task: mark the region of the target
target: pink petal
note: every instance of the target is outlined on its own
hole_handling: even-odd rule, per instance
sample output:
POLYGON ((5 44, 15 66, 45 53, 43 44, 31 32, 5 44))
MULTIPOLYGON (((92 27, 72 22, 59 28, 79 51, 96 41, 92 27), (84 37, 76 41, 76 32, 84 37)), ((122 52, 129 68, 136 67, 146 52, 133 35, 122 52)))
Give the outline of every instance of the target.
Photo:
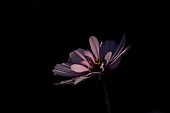
POLYGON ((106 60, 106 64, 104 65, 108 65, 109 62, 112 55, 112 52, 107 52, 107 54, 106 54, 104 59, 106 60))
POLYGON ((90 57, 93 62, 95 63, 94 57, 92 53, 88 50, 85 50, 84 53, 84 55, 90 57))
POLYGON ((86 61, 81 61, 81 65, 82 64, 88 67, 91 67, 89 63, 86 61))
POLYGON ((89 71, 88 68, 85 67, 85 66, 78 64, 73 64, 72 66, 71 64, 71 69, 76 72, 82 72, 89 71))
POLYGON ((89 40, 89 41, 91 48, 91 49, 95 56, 95 58, 99 58, 99 42, 97 38, 93 36, 91 36, 89 40))

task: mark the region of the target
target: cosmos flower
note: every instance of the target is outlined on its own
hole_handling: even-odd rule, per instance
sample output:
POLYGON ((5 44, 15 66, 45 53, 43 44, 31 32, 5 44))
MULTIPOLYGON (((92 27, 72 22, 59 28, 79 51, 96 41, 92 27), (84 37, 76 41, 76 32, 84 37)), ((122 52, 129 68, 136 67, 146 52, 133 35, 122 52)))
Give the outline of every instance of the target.
POLYGON ((109 41, 109 40, 99 43, 98 39, 94 36, 91 36, 89 39, 91 50, 85 49, 80 49, 75 50, 69 54, 69 57, 68 62, 60 64, 57 64, 53 70, 54 74, 54 75, 72 77, 68 80, 62 81, 60 83, 56 83, 56 85, 65 84, 74 84, 74 85, 87 79, 93 76, 100 76, 107 70, 112 70, 116 68, 120 62, 123 54, 128 50, 130 46, 124 49, 124 48, 126 40, 125 34, 118 45, 116 44, 114 40, 109 41))

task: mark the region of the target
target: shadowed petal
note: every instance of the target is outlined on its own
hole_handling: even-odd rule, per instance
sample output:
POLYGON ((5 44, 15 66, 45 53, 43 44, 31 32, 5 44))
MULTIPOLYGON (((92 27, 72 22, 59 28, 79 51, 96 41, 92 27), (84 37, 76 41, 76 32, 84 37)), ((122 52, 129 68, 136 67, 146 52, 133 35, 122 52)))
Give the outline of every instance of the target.
POLYGON ((106 62, 105 66, 107 66, 109 62, 112 55, 112 52, 108 52, 105 56, 105 58, 103 58, 107 61, 106 62))
POLYGON ((66 62, 67 63, 63 63, 61 64, 67 67, 71 67, 72 63, 66 62))
POLYGON ((72 51, 69 55, 69 60, 68 61, 72 63, 80 63, 83 59, 73 51, 73 53, 72 51))
POLYGON ((85 67, 85 66, 78 64, 73 64, 72 66, 71 64, 71 69, 76 72, 82 72, 89 71, 88 68, 85 67))
POLYGON ((115 41, 111 40, 112 41, 106 40, 108 41, 103 42, 101 46, 100 53, 101 59, 105 59, 104 58, 107 53, 107 52, 112 51, 110 52, 114 53, 116 49, 116 45, 115 41))
POLYGON ((85 50, 84 53, 84 55, 90 57, 88 58, 92 58, 90 59, 95 63, 94 57, 92 53, 88 50, 85 50))
POLYGON ((83 60, 87 60, 86 59, 83 55, 82 53, 81 53, 77 50, 75 50, 75 53, 80 56, 83 60))
POLYGON ((85 75, 77 77, 71 78, 72 79, 62 81, 58 83, 53 84, 55 85, 63 85, 70 84, 75 85, 81 82, 82 82, 87 79, 94 76, 101 75, 101 73, 99 72, 91 72, 93 73, 89 73, 85 75))
POLYGON ((73 72, 71 69, 71 68, 61 64, 57 64, 55 67, 55 69, 65 72, 69 72, 67 73, 72 72, 73 72))
POLYGON ((104 58, 109 49, 109 40, 108 40, 104 42, 103 42, 101 46, 100 53, 101 59, 105 59, 104 58))
POLYGON ((62 81, 58 83, 53 84, 56 85, 65 85, 70 84, 75 85, 87 79, 88 78, 90 77, 84 76, 79 76, 81 77, 76 77, 71 79, 62 81))
POLYGON ((77 50, 75 50, 69 54, 69 60, 68 61, 72 63, 79 63, 84 59, 79 55, 74 51, 78 51, 81 55, 82 54, 84 53, 84 49, 80 49, 80 48, 77 50))
POLYGON ((83 54, 85 50, 80 48, 77 50, 82 54, 83 54))
POLYGON ((116 48, 116 44, 114 40, 111 40, 109 44, 109 52, 110 50, 113 54, 115 52, 116 48))
POLYGON ((74 72, 68 72, 70 73, 62 71, 57 69, 53 69, 54 76, 55 75, 66 76, 71 77, 80 75, 80 73, 77 73, 73 71, 74 72))
POLYGON ((75 80, 76 79, 68 79, 70 80, 65 80, 58 83, 53 84, 55 85, 62 85, 73 84, 75 80))
POLYGON ((125 33, 122 38, 120 43, 116 49, 111 59, 112 60, 114 60, 122 51, 125 45, 126 39, 125 33))
POLYGON ((95 58, 99 58, 99 42, 97 38, 93 36, 92 35, 89 39, 90 46, 93 53, 95 57, 95 58))

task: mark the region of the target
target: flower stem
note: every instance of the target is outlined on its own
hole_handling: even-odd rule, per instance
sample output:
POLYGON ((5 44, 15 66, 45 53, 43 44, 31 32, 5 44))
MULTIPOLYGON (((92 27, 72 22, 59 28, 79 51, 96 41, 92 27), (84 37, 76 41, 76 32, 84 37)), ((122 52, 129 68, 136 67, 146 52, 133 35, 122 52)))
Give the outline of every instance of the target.
POLYGON ((106 101, 108 112, 108 113, 112 113, 111 112, 110 104, 108 94, 106 87, 106 85, 103 78, 101 76, 101 80, 102 82, 105 95, 106 101))

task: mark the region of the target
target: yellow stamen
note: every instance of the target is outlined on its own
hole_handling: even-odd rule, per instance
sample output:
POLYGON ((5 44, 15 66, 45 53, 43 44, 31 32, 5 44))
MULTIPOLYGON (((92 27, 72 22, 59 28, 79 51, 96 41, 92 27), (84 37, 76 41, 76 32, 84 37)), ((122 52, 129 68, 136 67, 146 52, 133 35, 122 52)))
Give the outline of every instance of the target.
POLYGON ((95 59, 95 64, 100 65, 100 59, 95 59))

